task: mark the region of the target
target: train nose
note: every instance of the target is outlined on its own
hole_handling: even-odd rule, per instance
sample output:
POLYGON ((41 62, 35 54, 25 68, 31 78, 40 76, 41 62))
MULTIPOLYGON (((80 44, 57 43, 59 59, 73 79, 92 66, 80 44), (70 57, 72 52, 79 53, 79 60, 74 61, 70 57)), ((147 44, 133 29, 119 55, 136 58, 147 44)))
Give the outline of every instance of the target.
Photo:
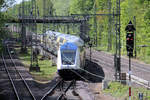
POLYGON ((74 65, 75 63, 76 58, 75 60, 76 57, 76 53, 77 47, 75 44, 70 43, 66 43, 62 46, 61 47, 61 59, 62 65, 74 65))

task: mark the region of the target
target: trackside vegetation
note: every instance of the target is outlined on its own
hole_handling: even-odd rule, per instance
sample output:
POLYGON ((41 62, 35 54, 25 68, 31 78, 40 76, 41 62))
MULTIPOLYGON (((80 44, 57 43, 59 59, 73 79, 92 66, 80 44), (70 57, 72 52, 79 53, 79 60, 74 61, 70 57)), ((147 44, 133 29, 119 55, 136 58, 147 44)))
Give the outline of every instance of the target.
MULTIPOLYGON (((57 67, 56 66, 52 66, 52 61, 48 59, 44 60, 38 60, 39 65, 40 69, 40 72, 30 72, 35 80, 42 81, 40 82, 44 81, 47 81, 53 79, 53 78, 56 74, 57 70, 57 67)), ((29 50, 31 49, 28 49, 28 52, 27 54, 18 53, 20 54, 18 55, 20 59, 23 63, 25 66, 26 67, 29 69, 30 65, 31 61, 30 63, 31 59, 31 55, 30 54, 31 52, 29 50)), ((41 58, 41 56, 38 56, 38 58, 41 58)))
MULTIPOLYGON (((108 94, 116 98, 116 99, 119 98, 119 100, 128 100, 129 99, 129 95, 127 94, 129 94, 128 90, 129 92, 129 87, 126 85, 124 85, 118 82, 110 82, 108 88, 108 89, 103 90, 103 93, 108 94)), ((132 89, 132 95, 131 93, 132 97, 132 100, 139 100, 139 93, 143 93, 143 100, 150 100, 150 90, 147 89, 142 87, 137 87, 133 86, 132 89)))

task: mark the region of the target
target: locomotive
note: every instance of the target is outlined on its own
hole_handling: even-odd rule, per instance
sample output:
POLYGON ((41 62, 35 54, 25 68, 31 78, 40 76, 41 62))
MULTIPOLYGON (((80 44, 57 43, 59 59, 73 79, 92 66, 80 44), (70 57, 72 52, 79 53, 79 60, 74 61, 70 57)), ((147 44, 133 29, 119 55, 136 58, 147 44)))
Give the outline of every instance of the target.
POLYGON ((79 74, 83 71, 80 69, 84 69, 85 65, 85 56, 84 41, 79 37, 73 35, 60 33, 61 32, 48 31, 45 33, 46 45, 45 43, 46 48, 50 51, 55 55, 57 56, 57 71, 59 75, 60 76, 65 80, 77 79, 79 78, 77 74, 75 73, 79 73, 79 74))

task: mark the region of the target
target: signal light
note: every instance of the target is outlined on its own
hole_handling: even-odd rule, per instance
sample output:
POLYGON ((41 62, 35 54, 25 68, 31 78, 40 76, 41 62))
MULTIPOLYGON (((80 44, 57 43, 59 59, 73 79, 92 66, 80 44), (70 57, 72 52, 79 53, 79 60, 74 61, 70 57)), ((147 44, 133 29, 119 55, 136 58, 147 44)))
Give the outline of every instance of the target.
POLYGON ((136 29, 135 30, 134 26, 131 21, 130 21, 128 25, 126 26, 125 31, 127 32, 126 37, 126 47, 128 54, 128 56, 133 57, 134 41, 134 32, 136 29))
POLYGON ((128 54, 128 56, 129 56, 133 57, 133 53, 134 45, 134 33, 127 33, 126 36, 126 46, 128 54))

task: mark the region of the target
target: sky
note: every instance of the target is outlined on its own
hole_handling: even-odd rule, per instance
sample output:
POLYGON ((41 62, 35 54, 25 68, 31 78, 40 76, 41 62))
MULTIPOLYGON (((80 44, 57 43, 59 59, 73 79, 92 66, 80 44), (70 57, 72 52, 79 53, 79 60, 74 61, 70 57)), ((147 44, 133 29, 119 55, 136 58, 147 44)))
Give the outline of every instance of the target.
MULTIPOLYGON (((16 2, 14 4, 9 7, 12 7, 16 4, 18 4, 22 2, 23 0, 14 0, 16 2)), ((9 8, 3 8, 1 9, 0 10, 1 11, 5 11, 9 8)), ((30 1, 28 0, 24 0, 25 1, 30 1)))
POLYGON ((17 5, 18 4, 23 1, 21 0, 15 0, 17 5))
MULTIPOLYGON (((22 2, 22 0, 15 0, 16 2, 16 4, 18 4, 22 2)), ((25 0, 23 1, 27 1, 29 0, 25 0)))

